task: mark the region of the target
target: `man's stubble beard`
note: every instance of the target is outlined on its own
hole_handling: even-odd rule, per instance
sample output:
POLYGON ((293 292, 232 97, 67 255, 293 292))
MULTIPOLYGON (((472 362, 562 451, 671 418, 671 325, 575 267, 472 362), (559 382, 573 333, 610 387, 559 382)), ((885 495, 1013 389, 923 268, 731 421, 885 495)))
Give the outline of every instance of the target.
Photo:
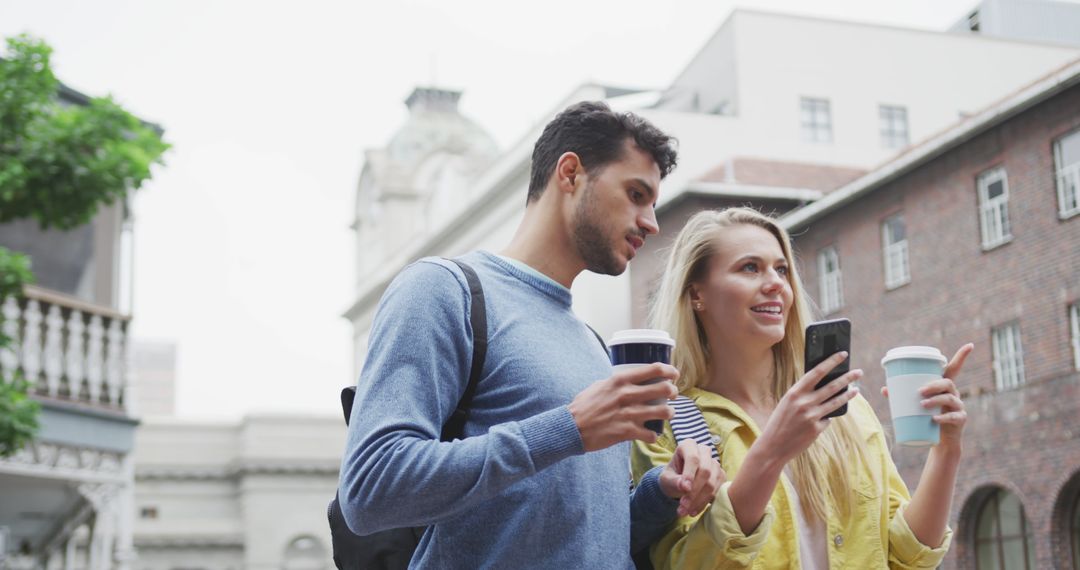
POLYGON ((599 208, 594 186, 596 181, 590 181, 585 188, 581 203, 575 211, 573 219, 573 242, 587 269, 595 273, 609 275, 621 275, 627 267, 618 258, 600 220, 603 215, 599 208))

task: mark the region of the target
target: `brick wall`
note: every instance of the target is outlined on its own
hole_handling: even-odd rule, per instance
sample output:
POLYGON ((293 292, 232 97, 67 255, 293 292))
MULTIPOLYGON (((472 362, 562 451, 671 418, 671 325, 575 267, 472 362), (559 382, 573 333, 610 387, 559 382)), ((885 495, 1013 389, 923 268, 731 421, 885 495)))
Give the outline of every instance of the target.
MULTIPOLYGON (((1067 523, 1080 481, 1080 373, 1076 372, 1069 342, 1067 306, 1080 300, 1080 216, 1058 220, 1052 140, 1080 126, 1080 87, 1074 87, 973 139, 850 205, 817 221, 794 239, 808 293, 818 299, 816 256, 819 249, 832 244, 839 250, 845 305, 831 316, 845 316, 853 320, 853 365, 867 371, 862 389, 889 429, 887 405, 879 391, 885 379, 878 361, 892 345, 921 344, 936 346, 949 355, 968 340, 977 344, 958 381, 969 412, 963 465, 955 498, 951 525, 956 532, 946 568, 974 567, 974 516, 991 488, 1004 488, 1021 498, 1032 533, 1036 568, 1072 567, 1067 523), (1011 242, 988 251, 981 248, 976 179, 981 171, 1003 165, 1008 177, 1011 242), (992 370, 991 328, 1010 322, 1020 323, 1026 384, 1016 390, 996 391, 992 370), (881 221, 901 212, 907 225, 911 282, 888 292, 884 285, 881 221)), ((927 451, 896 447, 893 455, 910 488, 915 488, 927 451)))

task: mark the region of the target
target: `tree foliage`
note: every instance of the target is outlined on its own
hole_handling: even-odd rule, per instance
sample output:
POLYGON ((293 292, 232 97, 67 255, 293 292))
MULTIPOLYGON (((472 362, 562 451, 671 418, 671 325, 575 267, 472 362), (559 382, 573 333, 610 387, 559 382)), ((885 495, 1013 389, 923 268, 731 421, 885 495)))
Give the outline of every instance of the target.
POLYGON ((142 185, 151 175, 151 165, 162 162, 162 155, 168 147, 159 134, 108 98, 93 98, 85 105, 64 104, 56 98, 60 85, 50 68, 51 49, 44 42, 23 36, 7 40, 8 54, 0 63, 0 223, 25 218, 33 218, 44 228, 70 229, 88 222, 101 206, 111 204, 142 185))
MULTIPOLYGON (((145 124, 107 97, 71 102, 58 97, 63 88, 52 71, 50 61, 52 50, 45 42, 24 35, 7 39, 7 54, 0 60, 0 223, 33 218, 42 229, 68 230, 89 222, 101 207, 115 203, 150 179, 153 165, 162 163, 163 153, 169 148, 155 128, 145 124)), ((33 436, 37 428, 38 404, 27 396, 28 384, 16 375, 0 376, 0 456, 10 455, 33 436)), ((33 280, 28 259, 24 256, 0 247, 0 306, 8 297, 21 295, 22 285, 33 280)), ((0 326, 0 351, 10 350, 11 339, 5 337, 0 326)))

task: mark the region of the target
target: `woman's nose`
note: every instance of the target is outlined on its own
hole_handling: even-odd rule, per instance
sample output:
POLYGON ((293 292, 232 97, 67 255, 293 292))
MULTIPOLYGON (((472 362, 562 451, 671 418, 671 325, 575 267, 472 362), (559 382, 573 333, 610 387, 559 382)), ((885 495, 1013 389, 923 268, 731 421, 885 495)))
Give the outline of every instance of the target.
POLYGON ((766 281, 763 287, 764 292, 769 293, 775 293, 782 289, 785 282, 784 277, 779 274, 776 270, 771 269, 766 272, 766 281))

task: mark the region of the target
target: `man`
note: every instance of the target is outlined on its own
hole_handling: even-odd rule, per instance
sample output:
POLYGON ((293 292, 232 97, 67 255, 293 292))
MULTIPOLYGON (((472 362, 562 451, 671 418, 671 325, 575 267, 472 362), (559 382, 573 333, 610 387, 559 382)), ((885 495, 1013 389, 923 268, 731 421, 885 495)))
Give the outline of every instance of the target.
POLYGON ((583 270, 620 275, 648 236, 658 233, 654 210, 661 180, 676 164, 672 139, 638 116, 614 113, 603 103, 579 103, 568 108, 547 125, 535 146, 525 216, 510 244, 498 255, 477 251, 461 258, 476 270, 485 291, 489 341, 485 367, 470 406, 463 440, 439 442, 440 431, 462 396, 469 377, 473 338, 469 320, 470 292, 460 268, 444 259, 425 259, 406 267, 387 289, 372 324, 368 356, 359 380, 341 476, 339 498, 349 528, 362 535, 389 528, 428 525, 409 567, 416 568, 630 568, 632 547, 643 548, 680 514, 700 512, 715 494, 723 474, 706 447, 685 441, 670 464, 647 473, 632 494, 628 494, 628 440, 655 441, 656 435, 642 425, 648 419, 670 419, 673 411, 662 400, 677 395, 672 382, 640 384, 651 378, 677 379, 675 368, 661 364, 613 374, 607 355, 591 331, 571 313, 571 283, 583 270))

